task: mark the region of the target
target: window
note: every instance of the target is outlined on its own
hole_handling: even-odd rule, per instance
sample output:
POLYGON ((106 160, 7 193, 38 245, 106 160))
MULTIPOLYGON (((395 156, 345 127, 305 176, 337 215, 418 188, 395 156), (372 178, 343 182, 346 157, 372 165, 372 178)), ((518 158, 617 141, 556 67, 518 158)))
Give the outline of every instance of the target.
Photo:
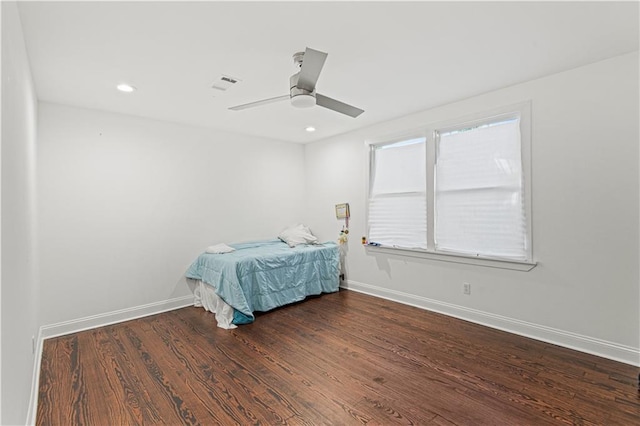
POLYGON ((369 241, 379 243, 381 247, 423 251, 436 254, 527 263, 532 261, 530 222, 530 169, 529 165, 530 137, 530 107, 528 103, 464 119, 451 121, 422 129, 423 137, 400 138, 370 145, 369 216, 369 241))
POLYGON ((425 138, 417 138, 389 144, 374 146, 371 152, 371 169, 369 203, 369 240, 392 246, 427 249, 427 233, 426 212, 427 208, 426 195, 425 138))

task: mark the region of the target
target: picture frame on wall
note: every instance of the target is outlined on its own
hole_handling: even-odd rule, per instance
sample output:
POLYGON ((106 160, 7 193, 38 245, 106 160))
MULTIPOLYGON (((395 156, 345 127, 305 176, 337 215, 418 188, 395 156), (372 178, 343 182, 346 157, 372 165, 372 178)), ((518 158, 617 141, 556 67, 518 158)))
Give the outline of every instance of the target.
POLYGON ((345 219, 350 217, 349 204, 347 203, 343 203, 341 204, 337 204, 335 205, 336 217, 338 219, 345 219))

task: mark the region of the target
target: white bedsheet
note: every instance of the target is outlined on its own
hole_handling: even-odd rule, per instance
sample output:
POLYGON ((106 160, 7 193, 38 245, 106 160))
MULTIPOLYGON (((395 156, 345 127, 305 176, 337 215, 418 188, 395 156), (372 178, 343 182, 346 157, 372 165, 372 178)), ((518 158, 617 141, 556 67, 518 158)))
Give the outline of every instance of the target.
POLYGON ((238 327, 234 324, 232 324, 234 311, 232 307, 223 301, 215 292, 214 288, 201 281, 197 281, 196 287, 194 291, 194 306, 198 307, 202 307, 206 310, 215 314, 218 327, 225 329, 233 329, 238 327))
POLYGON ((221 244, 218 244, 207 247, 206 252, 206 253, 215 254, 220 254, 229 253, 235 251, 236 249, 227 245, 223 243, 219 243, 221 244))

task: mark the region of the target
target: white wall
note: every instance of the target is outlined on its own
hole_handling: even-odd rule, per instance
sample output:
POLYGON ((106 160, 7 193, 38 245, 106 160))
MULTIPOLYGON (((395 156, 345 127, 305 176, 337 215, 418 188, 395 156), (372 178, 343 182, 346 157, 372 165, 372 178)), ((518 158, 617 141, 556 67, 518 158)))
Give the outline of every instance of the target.
POLYGON ((2 115, 1 195, 2 209, 1 233, 2 237, 1 248, 1 324, 2 352, 1 359, 2 381, 2 411, 1 424, 24 424, 27 414, 34 360, 31 337, 37 335, 39 323, 37 309, 38 302, 36 256, 35 181, 36 139, 36 98, 23 38, 22 30, 16 3, 3 1, 1 5, 2 11, 2 115))
POLYGON ((128 116, 42 103, 39 108, 38 172, 39 192, 39 229, 41 297, 41 323, 47 325, 190 295, 190 291, 183 277, 188 266, 208 246, 215 243, 275 238, 282 228, 301 219, 304 211, 304 146, 128 116))
MULTIPOLYGON (((1 200, 1 194, 0 196, 0 384, 2 383, 2 338, 1 334, 2 320, 2 281, 1 277, 2 273, 2 252, 1 248, 2 230, 1 221, 2 217, 1 200)), ((1 96, 0 98, 0 188, 2 183, 1 172, 1 166, 2 136, 2 111, 1 96)), ((2 58, 2 17, 2 12, 3 8, 0 3, 0 62, 2 58)), ((0 423, 2 420, 2 387, 0 386, 0 423)), ((2 93, 2 68, 0 65, 0 93, 2 93)))
POLYGON ((336 238, 340 225, 332 211, 334 203, 351 202, 351 238, 347 258, 348 287, 436 310, 512 331, 640 365, 640 297, 638 253, 639 229, 639 153, 638 56, 637 52, 429 110, 306 146, 307 190, 307 221, 322 238, 336 238), (538 266, 529 272, 523 272, 370 253, 360 246, 360 237, 365 234, 365 211, 367 160, 364 140, 527 100, 532 100, 532 156, 533 250, 538 266), (466 281, 472 284, 472 295, 463 296, 461 284, 466 281))

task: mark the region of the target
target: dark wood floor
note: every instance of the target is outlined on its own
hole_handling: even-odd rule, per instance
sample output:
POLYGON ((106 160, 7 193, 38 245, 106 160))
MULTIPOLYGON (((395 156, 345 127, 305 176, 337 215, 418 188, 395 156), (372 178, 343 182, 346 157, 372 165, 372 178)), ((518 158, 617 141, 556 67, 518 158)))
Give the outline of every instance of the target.
POLYGON ((310 299, 258 316, 256 322, 231 331, 217 328, 213 314, 191 307, 45 341, 39 388, 38 425, 210 424, 365 424, 518 425, 571 424, 640 425, 640 399, 637 368, 350 291, 343 291, 310 299))

